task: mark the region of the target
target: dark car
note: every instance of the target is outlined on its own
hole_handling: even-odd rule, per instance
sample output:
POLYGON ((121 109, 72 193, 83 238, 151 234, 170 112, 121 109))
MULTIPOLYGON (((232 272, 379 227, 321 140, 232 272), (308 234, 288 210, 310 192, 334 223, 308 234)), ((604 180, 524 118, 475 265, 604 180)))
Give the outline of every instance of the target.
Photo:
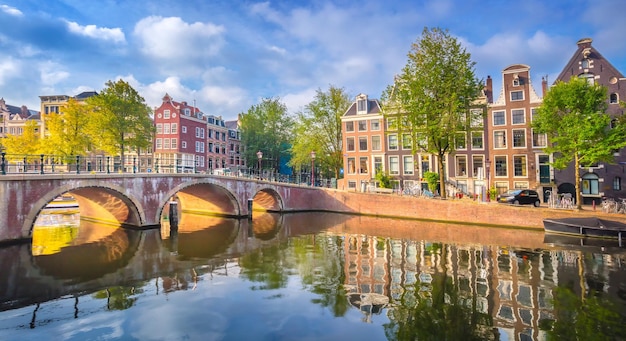
POLYGON ((497 201, 501 203, 507 203, 516 205, 527 204, 531 204, 536 207, 540 207, 540 201, 538 193, 536 191, 527 189, 518 189, 516 190, 510 190, 497 196, 497 201))

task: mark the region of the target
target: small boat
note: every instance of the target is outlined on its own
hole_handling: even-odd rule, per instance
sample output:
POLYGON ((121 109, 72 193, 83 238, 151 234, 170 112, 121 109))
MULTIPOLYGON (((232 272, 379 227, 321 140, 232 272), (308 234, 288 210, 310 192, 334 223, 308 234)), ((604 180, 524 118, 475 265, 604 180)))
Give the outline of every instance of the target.
POLYGON ((623 237, 626 237, 626 224, 621 222, 614 221, 593 217, 585 217, 583 218, 543 219, 544 230, 551 233, 575 235, 579 236, 603 238, 617 238, 621 247, 623 237))

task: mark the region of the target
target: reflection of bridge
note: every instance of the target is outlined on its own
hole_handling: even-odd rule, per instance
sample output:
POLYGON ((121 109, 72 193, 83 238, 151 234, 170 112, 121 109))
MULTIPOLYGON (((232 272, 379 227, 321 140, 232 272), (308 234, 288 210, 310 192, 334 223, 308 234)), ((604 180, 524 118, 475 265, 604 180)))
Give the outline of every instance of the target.
POLYGON ((226 260, 283 241, 290 236, 314 233, 324 229, 340 226, 351 216, 315 212, 283 215, 271 213, 255 214, 253 220, 203 216, 197 220, 192 215, 183 215, 179 233, 172 235, 162 230, 162 237, 157 230, 145 231, 132 231, 125 229, 113 229, 111 234, 101 240, 67 247, 55 254, 34 256, 30 253, 30 245, 23 244, 0 248, 0 271, 3 275, 0 280, 0 311, 14 309, 36 303, 41 303, 69 295, 79 295, 121 285, 134 285, 157 278, 184 274, 195 269, 200 273, 224 266, 226 260), (312 214, 315 214, 315 226, 311 226, 312 214), (199 220, 203 222, 202 226, 196 224, 199 220))
POLYGON ((64 193, 68 193, 75 197, 79 205, 82 219, 141 229, 158 227, 171 199, 176 196, 181 212, 232 217, 241 217, 249 214, 248 201, 254 199, 254 204, 267 211, 282 212, 335 210, 338 206, 327 192, 314 188, 249 179, 198 174, 76 174, 30 175, 8 175, 0 177, 0 242, 31 238, 33 224, 41 210, 56 197, 64 193))

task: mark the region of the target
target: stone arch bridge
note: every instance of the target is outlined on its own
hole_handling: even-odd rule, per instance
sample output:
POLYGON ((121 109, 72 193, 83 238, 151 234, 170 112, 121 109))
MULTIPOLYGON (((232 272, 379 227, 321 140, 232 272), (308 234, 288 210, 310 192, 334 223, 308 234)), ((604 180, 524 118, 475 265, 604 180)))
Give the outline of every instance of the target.
POLYGON ((41 211, 47 204, 60 195, 70 193, 78 201, 81 218, 139 229, 155 228, 160 226, 161 216, 169 206, 169 201, 176 197, 182 212, 186 212, 233 217, 246 217, 250 212, 248 201, 252 198, 255 205, 264 210, 278 212, 320 211, 343 212, 353 211, 344 205, 337 191, 243 178, 198 174, 67 174, 39 175, 26 174, 0 176, 0 243, 31 239, 34 222, 41 211))

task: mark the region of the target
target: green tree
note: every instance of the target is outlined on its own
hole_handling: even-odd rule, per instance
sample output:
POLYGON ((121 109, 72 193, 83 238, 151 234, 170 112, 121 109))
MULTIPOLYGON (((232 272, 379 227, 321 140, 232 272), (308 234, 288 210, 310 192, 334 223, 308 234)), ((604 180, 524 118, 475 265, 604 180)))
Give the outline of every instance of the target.
POLYGON ((265 99, 259 104, 253 106, 244 114, 240 115, 242 139, 242 144, 246 146, 244 154, 247 164, 251 166, 256 165, 258 161, 256 153, 260 150, 263 154, 264 164, 269 165, 273 169, 278 169, 279 161, 282 155, 284 157, 289 148, 288 143, 292 135, 293 119, 288 115, 286 106, 277 98, 265 99))
POLYGON ((572 161, 574 165, 577 209, 581 210, 580 179, 580 167, 586 167, 598 162, 614 162, 614 152, 626 146, 626 122, 616 120, 612 121, 611 116, 605 112, 607 106, 606 97, 607 91, 605 87, 589 84, 584 78, 572 77, 569 82, 557 82, 547 93, 532 122, 532 126, 537 133, 545 133, 551 143, 543 151, 554 154, 554 168, 559 169, 565 169, 572 161))
POLYGON ((21 135, 13 135, 9 134, 6 138, 2 139, 2 145, 7 156, 7 159, 12 161, 19 160, 23 160, 24 154, 28 155, 32 155, 32 157, 26 157, 30 160, 37 160, 40 158, 35 154, 40 154, 41 150, 39 128, 37 124, 34 120, 27 120, 24 127, 21 135), (8 154, 21 154, 12 156, 8 154))
POLYGON ((123 162, 126 150, 144 148, 150 145, 155 132, 153 122, 150 116, 151 110, 145 103, 144 98, 128 83, 122 80, 106 82, 106 88, 97 95, 90 98, 87 101, 93 111, 89 126, 89 131, 92 136, 96 148, 113 155, 120 155, 123 162))
POLYGON ((445 155, 455 153, 457 133, 468 130, 471 122, 482 119, 482 112, 470 110, 482 89, 482 82, 475 77, 474 64, 470 55, 448 31, 437 28, 430 29, 425 28, 420 38, 413 44, 408 56, 408 62, 396 78, 393 85, 388 86, 381 97, 384 104, 383 112, 386 117, 398 117, 391 129, 397 129, 399 134, 410 138, 413 153, 424 152, 438 156, 438 170, 441 186, 441 196, 445 198, 445 155))
POLYGON ((87 152, 91 142, 91 137, 87 132, 85 128, 89 123, 91 117, 88 106, 80 103, 73 99, 69 99, 66 105, 64 105, 60 113, 50 113, 46 119, 47 134, 44 138, 43 143, 43 153, 59 155, 66 158, 70 156, 83 155, 87 152))
POLYGON ((341 117, 352 103, 350 97, 343 88, 339 88, 331 85, 326 92, 318 89, 314 100, 307 105, 303 113, 299 113, 291 154, 290 166, 298 168, 311 162, 311 151, 316 151, 316 161, 326 176, 332 176, 339 178, 340 171, 343 166, 341 125, 341 117))

